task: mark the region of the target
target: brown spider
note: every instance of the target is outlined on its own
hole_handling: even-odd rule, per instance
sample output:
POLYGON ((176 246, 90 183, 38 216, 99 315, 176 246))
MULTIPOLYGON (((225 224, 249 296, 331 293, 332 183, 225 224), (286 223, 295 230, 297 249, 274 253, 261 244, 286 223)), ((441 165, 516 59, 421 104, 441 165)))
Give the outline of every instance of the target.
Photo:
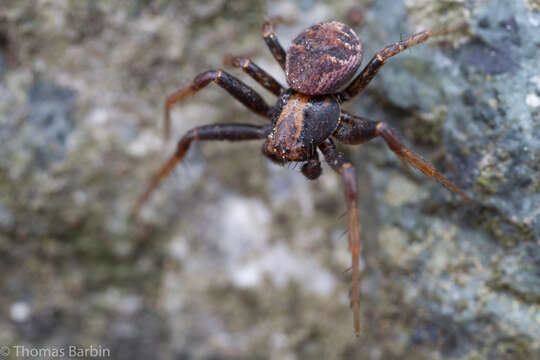
POLYGON ((153 178, 135 206, 134 213, 146 202, 152 192, 183 158, 192 142, 202 140, 221 140, 236 141, 264 139, 262 153, 273 161, 282 164, 289 162, 303 162, 302 172, 309 180, 318 178, 322 171, 317 149, 321 152, 329 166, 341 175, 344 183, 348 217, 348 234, 349 248, 352 258, 352 279, 351 300, 353 311, 355 335, 360 333, 359 296, 359 259, 361 247, 357 202, 357 189, 353 164, 335 147, 331 137, 347 144, 360 144, 380 136, 398 157, 439 182, 465 199, 470 200, 468 196, 441 174, 428 162, 404 146, 395 130, 386 124, 353 115, 341 110, 339 105, 360 93, 369 83, 387 59, 410 47, 423 42, 431 37, 447 33, 459 27, 455 27, 434 31, 424 31, 386 47, 375 55, 358 75, 341 91, 337 90, 352 78, 361 63, 362 57, 362 43, 351 28, 339 22, 328 22, 312 26, 302 32, 294 39, 286 53, 274 33, 272 22, 266 22, 262 28, 264 40, 277 61, 285 71, 289 88, 284 88, 274 79, 250 60, 242 57, 225 57, 225 64, 240 68, 265 88, 277 96, 279 101, 271 108, 256 92, 236 78, 222 70, 212 70, 199 74, 189 85, 167 97, 165 104, 165 137, 169 131, 169 114, 172 106, 197 92, 212 82, 216 83, 252 111, 268 119, 272 123, 266 126, 256 126, 248 124, 218 124, 201 126, 190 130, 178 143, 177 150, 153 178))

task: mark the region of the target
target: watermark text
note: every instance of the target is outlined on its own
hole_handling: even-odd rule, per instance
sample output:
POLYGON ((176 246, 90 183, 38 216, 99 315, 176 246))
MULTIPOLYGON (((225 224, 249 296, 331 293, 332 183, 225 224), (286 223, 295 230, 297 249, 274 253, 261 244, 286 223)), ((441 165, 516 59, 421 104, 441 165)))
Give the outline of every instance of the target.
POLYGON ((0 346, 0 359, 9 357, 14 358, 25 358, 29 359, 36 358, 46 358, 50 359, 61 358, 111 358, 111 353, 110 349, 99 345, 80 346, 74 345, 70 345, 57 347, 53 346, 41 346, 13 345, 11 346, 0 346))

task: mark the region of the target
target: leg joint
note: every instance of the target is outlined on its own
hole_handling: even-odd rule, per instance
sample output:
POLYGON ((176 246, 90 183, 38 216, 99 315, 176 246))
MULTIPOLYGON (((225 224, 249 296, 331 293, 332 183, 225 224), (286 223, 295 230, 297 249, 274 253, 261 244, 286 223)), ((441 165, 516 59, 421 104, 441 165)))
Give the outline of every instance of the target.
POLYGON ((245 57, 239 56, 226 55, 223 59, 223 63, 228 66, 232 66, 233 67, 246 69, 249 65, 251 60, 245 57))
POLYGON ((223 76, 223 72, 220 68, 216 70, 210 70, 200 74, 196 76, 194 80, 193 79, 193 84, 194 90, 198 90, 204 87, 209 83, 213 81, 215 82, 219 82, 219 79, 223 76))
POLYGON ((378 122, 376 126, 377 134, 380 135, 384 132, 388 131, 389 126, 386 123, 382 122, 378 122))
POLYGON ((393 128, 383 122, 379 122, 376 127, 378 135, 382 137, 392 151, 398 155, 402 154, 405 148, 403 144, 400 139, 399 135, 397 133, 393 128))
POLYGON ((274 34, 274 30, 273 25, 269 22, 265 22, 262 27, 263 37, 266 38, 271 36, 274 34))
POLYGON ((177 149, 177 154, 184 154, 190 146, 190 144, 194 141, 198 141, 200 138, 196 127, 193 129, 189 130, 183 138, 178 142, 177 149))
POLYGON ((357 197, 357 192, 356 177, 355 173, 354 168, 351 163, 348 162, 342 165, 341 171, 343 179, 345 190, 345 196, 347 201, 355 201, 357 197))

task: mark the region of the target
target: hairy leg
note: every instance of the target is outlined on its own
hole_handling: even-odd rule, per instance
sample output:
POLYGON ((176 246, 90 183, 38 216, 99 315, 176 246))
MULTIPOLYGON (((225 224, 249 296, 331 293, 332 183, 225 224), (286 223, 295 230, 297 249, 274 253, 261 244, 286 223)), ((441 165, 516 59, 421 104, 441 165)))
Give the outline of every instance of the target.
POLYGON ((377 53, 363 69, 357 77, 350 83, 348 87, 341 92, 337 94, 339 99, 342 101, 346 101, 360 93, 365 88, 388 59, 406 49, 421 43, 432 37, 449 33, 464 28, 463 24, 434 31, 423 31, 386 47, 377 53))
POLYGON ((347 206, 348 222, 348 231, 349 249, 352 259, 352 277, 351 300, 353 311, 355 335, 359 336, 360 330, 359 291, 359 261, 361 249, 360 230, 360 226, 358 217, 357 196, 357 191, 355 171, 352 163, 344 158, 344 154, 337 151, 332 141, 328 139, 319 146, 328 164, 337 172, 341 175, 344 183, 347 206))
POLYGON ((265 22, 262 28, 263 38, 269 49, 272 53, 274 57, 284 71, 285 69, 286 55, 285 51, 279 42, 274 32, 274 24, 277 20, 270 20, 265 22))
POLYGON ((137 215, 140 209, 148 199, 152 193, 159 185, 183 159, 189 148, 192 142, 203 140, 216 140, 239 141, 259 139, 265 138, 271 130, 271 126, 265 127, 261 127, 244 124, 216 124, 214 125, 207 125, 191 129, 178 143, 176 151, 154 176, 150 181, 144 193, 140 196, 133 209, 132 215, 137 215))
POLYGON ((197 75, 193 81, 188 85, 167 97, 165 102, 164 129, 165 138, 168 138, 170 123, 170 110, 173 105, 193 95, 213 81, 223 88, 239 101, 252 111, 264 117, 268 117, 271 108, 266 103, 259 94, 236 78, 222 70, 210 70, 197 75))
POLYGON ((342 122, 332 135, 341 142, 348 144, 359 144, 370 140, 376 137, 382 137, 390 149, 403 161, 411 165, 427 175, 433 178, 447 188, 458 194, 466 201, 470 201, 470 198, 461 190, 449 180, 436 170, 434 166, 419 155, 408 149, 402 142, 396 130, 383 122, 378 122, 355 116, 343 112, 341 118, 342 122))
POLYGON ((244 57, 236 57, 228 55, 224 59, 225 65, 232 66, 238 68, 240 68, 251 77, 269 91, 278 97, 284 88, 271 76, 249 59, 244 57))

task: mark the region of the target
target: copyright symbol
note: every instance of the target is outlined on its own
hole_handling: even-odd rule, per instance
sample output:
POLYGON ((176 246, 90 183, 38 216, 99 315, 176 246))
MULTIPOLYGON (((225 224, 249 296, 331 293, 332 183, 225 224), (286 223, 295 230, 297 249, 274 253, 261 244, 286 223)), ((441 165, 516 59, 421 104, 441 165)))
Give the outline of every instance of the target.
POLYGON ((9 346, 3 346, 1 347, 0 348, 0 356, 5 356, 5 357, 9 356, 10 352, 10 350, 9 346))

